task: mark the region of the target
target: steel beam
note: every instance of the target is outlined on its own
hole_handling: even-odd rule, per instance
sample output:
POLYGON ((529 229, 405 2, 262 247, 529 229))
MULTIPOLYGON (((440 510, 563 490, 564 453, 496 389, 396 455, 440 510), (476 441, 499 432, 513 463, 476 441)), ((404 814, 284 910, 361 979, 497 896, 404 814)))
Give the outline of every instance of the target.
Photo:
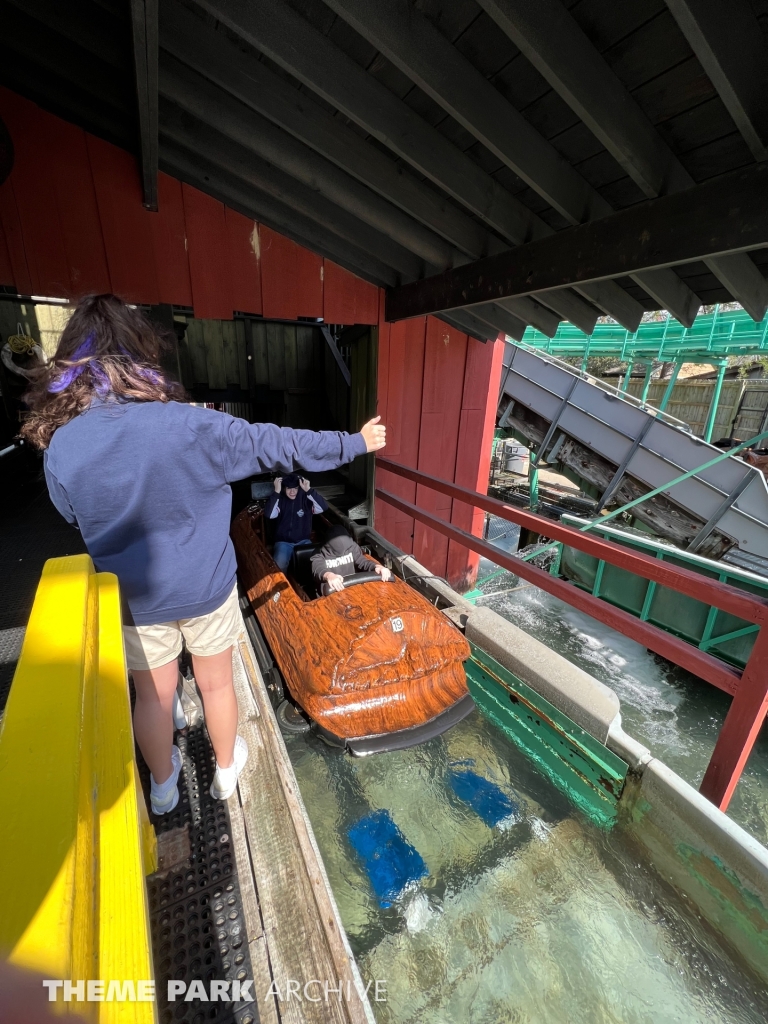
MULTIPOLYGON (((351 25, 456 120, 573 225, 608 215, 612 209, 605 199, 560 154, 430 21, 404 0, 326 0, 327 4, 351 25)), ((655 270, 647 290, 658 303, 686 324, 692 323, 701 302, 672 270, 655 270)), ((562 8, 558 0, 546 0, 542 7, 555 3, 562 8)), ((645 288, 645 282, 640 274, 636 282, 645 288)), ((572 59, 566 49, 565 59, 572 59)))
POLYGON ((554 237, 538 240, 516 250, 457 268, 437 277, 402 287, 388 296, 387 318, 398 319, 457 306, 534 294, 545 289, 587 283, 627 273, 691 262, 713 256, 768 246, 768 166, 754 165, 696 186, 691 189, 628 208, 609 217, 563 231, 554 237))
POLYGON ((156 211, 158 199, 157 186, 158 160, 158 0, 131 0, 130 4, 141 155, 141 173, 143 193, 143 204, 148 210, 156 211))
POLYGON ((748 0, 667 0, 667 5, 756 159, 763 162, 768 155, 768 110, 765 99, 768 94, 768 52, 760 25, 748 0))
MULTIPOLYGON (((650 199, 692 187, 695 181, 655 129, 640 107, 560 0, 539 0, 535 3, 520 3, 515 0, 479 0, 480 5, 517 46, 620 164, 650 199)), ((740 255, 722 267, 717 260, 708 261, 709 268, 756 320, 761 320, 768 303, 768 286, 745 255, 740 255)), ((679 278, 666 269, 632 277, 687 327, 691 325, 698 311, 699 299, 679 278)), ((708 8, 718 7, 728 46, 732 48, 732 37, 729 31, 730 12, 720 0, 691 0, 708 8)), ((753 16, 755 34, 762 45, 762 34, 753 16)), ((672 7, 677 3, 685 4, 688 0, 673 0, 672 7)), ((767 78, 761 67, 760 78, 767 78)))
POLYGON ((692 540, 686 550, 690 552, 696 552, 717 526, 722 517, 734 503, 741 494, 751 482, 749 476, 745 476, 730 493, 726 497, 710 518, 692 540))
POLYGON ((640 446, 645 436, 654 422, 654 419, 649 417, 631 444, 598 502, 595 508, 596 515, 610 502, 617 490, 622 480, 632 458, 640 446))
MULTIPOLYGON (((471 211, 512 245, 551 235, 554 231, 432 126, 282 0, 261 0, 256 5, 248 0, 199 0, 200 6, 338 110, 471 211)), ((602 283, 600 307, 632 331, 631 322, 642 315, 642 307, 614 282, 602 283)))

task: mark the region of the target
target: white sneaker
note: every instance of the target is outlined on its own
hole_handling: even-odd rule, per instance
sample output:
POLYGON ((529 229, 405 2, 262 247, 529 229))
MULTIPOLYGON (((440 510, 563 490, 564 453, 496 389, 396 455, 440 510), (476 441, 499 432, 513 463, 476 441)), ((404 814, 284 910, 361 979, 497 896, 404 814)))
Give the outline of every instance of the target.
POLYGON ((248 749, 245 740, 238 735, 235 743, 233 764, 227 768, 221 768, 217 762, 215 776, 210 789, 211 796, 216 799, 226 800, 233 794, 237 786, 238 777, 246 763, 248 756, 248 749))
POLYGON ((175 744, 172 748, 171 758, 173 769, 171 776, 164 782, 158 785, 152 775, 150 775, 151 785, 150 799, 152 812, 157 815, 167 814, 175 808, 179 800, 179 792, 177 784, 182 765, 181 752, 175 744))

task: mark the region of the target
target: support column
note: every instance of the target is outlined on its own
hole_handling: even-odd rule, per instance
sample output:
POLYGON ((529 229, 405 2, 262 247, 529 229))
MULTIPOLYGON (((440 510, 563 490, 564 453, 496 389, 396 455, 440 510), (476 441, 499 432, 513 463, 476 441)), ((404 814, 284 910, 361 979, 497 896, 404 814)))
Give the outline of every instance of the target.
POLYGON ((634 363, 634 359, 630 358, 628 361, 627 367, 621 386, 620 390, 623 392, 627 392, 630 383, 631 375, 634 363))
POLYGON ((538 507, 539 498, 538 497, 538 476, 539 472, 538 465, 538 458, 534 459, 532 451, 529 461, 529 507, 534 512, 538 507))
POLYGON ((727 364, 726 359, 719 362, 718 376, 716 380, 714 392, 711 402, 703 437, 706 442, 710 442, 713 431, 727 364))
POLYGON ((653 367, 653 362, 652 360, 647 363, 646 369, 646 373, 641 398, 642 403, 646 402, 651 383, 651 378, 653 367))
POLYGON ((660 411, 665 411, 674 388, 682 364, 680 361, 676 361, 668 384, 662 399, 658 407, 660 411))
POLYGON ((757 638, 718 738, 699 792, 725 812, 765 719, 768 708, 768 673, 764 670, 768 656, 768 627, 764 625, 757 638))

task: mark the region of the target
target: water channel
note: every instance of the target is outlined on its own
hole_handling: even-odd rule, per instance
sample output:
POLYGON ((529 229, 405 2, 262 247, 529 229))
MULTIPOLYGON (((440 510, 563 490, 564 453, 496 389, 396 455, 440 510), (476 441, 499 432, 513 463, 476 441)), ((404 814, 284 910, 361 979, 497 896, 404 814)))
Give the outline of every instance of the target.
MULTIPOLYGON (((380 1024, 559 1024, 567 1022, 755 1024, 768 1020, 768 993, 746 968, 727 953, 718 937, 650 864, 630 834, 619 827, 605 832, 584 819, 496 728, 477 712, 447 734, 412 750, 359 759, 329 748, 312 734, 286 740, 339 909, 365 981, 384 983, 387 1001, 371 1002, 380 1024)), ((480 599, 615 689, 621 701, 625 729, 692 783, 699 780, 728 702, 715 690, 674 670, 636 645, 532 587, 510 591, 501 578, 499 592, 480 599)), ((736 818, 764 842, 768 825, 768 751, 763 735, 732 807, 736 818)))

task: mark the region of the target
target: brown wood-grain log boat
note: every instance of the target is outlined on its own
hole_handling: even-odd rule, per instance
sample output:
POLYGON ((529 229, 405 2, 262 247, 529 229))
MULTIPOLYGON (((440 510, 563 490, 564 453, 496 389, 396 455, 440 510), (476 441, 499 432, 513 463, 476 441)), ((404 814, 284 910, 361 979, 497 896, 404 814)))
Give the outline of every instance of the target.
MULTIPOLYGON (((359 755, 409 747, 442 733, 472 712, 474 705, 468 691, 463 664, 470 654, 468 642, 450 620, 398 577, 386 583, 365 573, 342 591, 315 598, 309 585, 301 586, 294 564, 289 569, 290 580, 277 566, 265 545, 262 512, 252 506, 239 514, 231 527, 241 583, 291 696, 324 738, 359 755)), ((314 548, 302 550, 302 561, 305 566, 314 548)))

